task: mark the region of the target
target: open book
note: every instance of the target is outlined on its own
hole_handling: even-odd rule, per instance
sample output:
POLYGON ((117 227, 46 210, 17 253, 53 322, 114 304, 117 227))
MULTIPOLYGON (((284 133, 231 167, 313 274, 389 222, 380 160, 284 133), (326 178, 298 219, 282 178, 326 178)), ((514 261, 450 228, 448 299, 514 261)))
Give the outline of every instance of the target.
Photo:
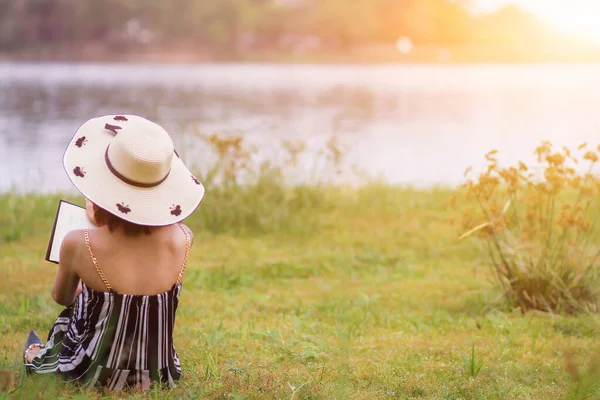
POLYGON ((45 259, 48 261, 55 263, 59 263, 60 248, 66 234, 72 230, 90 228, 96 228, 89 219, 85 208, 79 206, 64 200, 60 200, 52 231, 49 242, 45 259))

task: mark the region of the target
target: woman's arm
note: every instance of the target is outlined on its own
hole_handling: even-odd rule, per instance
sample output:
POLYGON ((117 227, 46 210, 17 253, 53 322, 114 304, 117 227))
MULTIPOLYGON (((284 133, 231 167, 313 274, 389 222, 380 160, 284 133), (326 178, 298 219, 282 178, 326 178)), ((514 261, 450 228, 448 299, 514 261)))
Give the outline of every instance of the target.
POLYGON ((76 260, 79 260, 79 253, 83 247, 83 234, 79 229, 68 233, 63 240, 60 251, 60 261, 52 290, 53 299, 59 304, 64 306, 68 306, 72 304, 79 293, 81 293, 81 281, 75 270, 76 260))

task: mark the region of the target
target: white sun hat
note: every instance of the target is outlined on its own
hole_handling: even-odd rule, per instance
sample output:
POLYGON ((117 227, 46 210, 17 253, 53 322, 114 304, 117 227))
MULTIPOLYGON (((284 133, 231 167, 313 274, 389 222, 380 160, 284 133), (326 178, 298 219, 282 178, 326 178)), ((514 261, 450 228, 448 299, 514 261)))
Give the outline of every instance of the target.
POLYGON ((127 221, 137 224, 151 226, 164 226, 179 222, 189 216, 198 206, 206 191, 201 183, 185 166, 176 152, 171 137, 161 126, 142 117, 131 115, 110 115, 91 119, 83 124, 76 133, 67 148, 63 158, 63 164, 68 176, 78 190, 87 198, 101 208, 127 221))

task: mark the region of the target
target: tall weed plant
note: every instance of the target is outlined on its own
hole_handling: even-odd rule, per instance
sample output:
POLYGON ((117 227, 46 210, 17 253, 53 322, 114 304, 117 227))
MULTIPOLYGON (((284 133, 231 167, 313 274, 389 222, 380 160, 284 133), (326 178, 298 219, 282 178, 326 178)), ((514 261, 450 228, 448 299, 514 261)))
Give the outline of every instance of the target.
MULTIPOLYGON (((316 181, 293 185, 288 184, 288 174, 297 167, 298 157, 307 151, 303 142, 282 141, 280 161, 267 160, 257 161, 257 149, 238 135, 213 134, 209 136, 200 136, 208 145, 217 160, 205 173, 196 171, 197 178, 202 181, 206 188, 207 194, 202 206, 189 222, 199 228, 215 233, 234 232, 240 234, 259 234, 277 231, 289 231, 297 235, 308 234, 318 228, 317 210, 329 207, 325 192, 319 189, 322 182, 316 181)), ((339 171, 344 156, 343 149, 336 137, 332 137, 318 154, 323 155, 329 171, 339 171)), ((193 155, 189 158, 193 162, 193 155)))
MULTIPOLYGON (((485 170, 476 177, 467 181, 459 195, 450 201, 457 208, 458 198, 462 198, 462 239, 475 236, 482 245, 492 270, 495 282, 511 305, 521 309, 571 313, 581 311, 597 311, 600 286, 599 271, 598 223, 600 182, 593 173, 594 167, 598 162, 598 152, 583 144, 575 151, 565 147, 557 152, 549 142, 543 142, 535 151, 538 164, 532 167, 520 162, 515 166, 504 168, 498 166, 497 151, 492 151, 486 155, 485 170)), ((464 176, 471 174, 469 167, 464 176)))

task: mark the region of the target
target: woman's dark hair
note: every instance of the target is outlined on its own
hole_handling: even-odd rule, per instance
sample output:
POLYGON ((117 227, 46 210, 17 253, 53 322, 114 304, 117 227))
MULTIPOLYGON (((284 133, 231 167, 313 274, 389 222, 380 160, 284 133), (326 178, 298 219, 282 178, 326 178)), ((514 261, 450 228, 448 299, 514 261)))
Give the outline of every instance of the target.
POLYGON ((101 208, 94 204, 94 220, 100 225, 106 225, 111 232, 119 228, 122 228, 126 236, 138 236, 142 234, 150 235, 155 228, 155 227, 137 224, 124 220, 113 214, 101 208))

